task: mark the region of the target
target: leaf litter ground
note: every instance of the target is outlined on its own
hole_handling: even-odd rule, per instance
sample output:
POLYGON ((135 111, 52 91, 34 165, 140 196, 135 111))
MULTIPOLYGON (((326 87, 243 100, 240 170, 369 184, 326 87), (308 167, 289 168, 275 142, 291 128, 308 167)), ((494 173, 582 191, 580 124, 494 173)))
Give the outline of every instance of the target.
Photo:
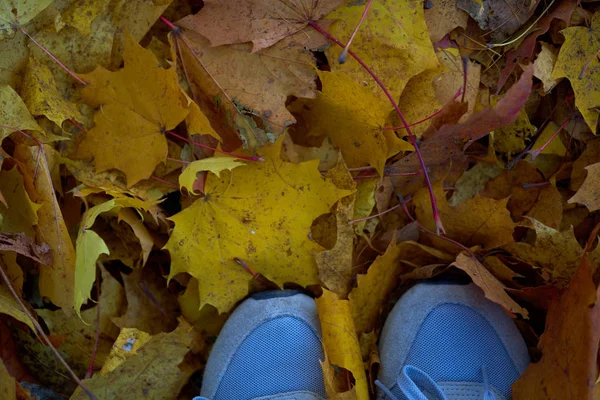
POLYGON ((76 399, 146 398, 188 399, 196 395, 210 347, 232 309, 249 294, 268 289, 296 288, 315 296, 322 324, 326 359, 321 362, 330 399, 371 399, 378 362, 377 338, 391 304, 416 281, 427 279, 471 280, 512 316, 526 339, 534 362, 513 389, 515 399, 590 399, 598 397, 598 233, 600 142, 596 137, 600 100, 598 92, 600 10, 594 3, 555 0, 550 3, 463 0, 420 2, 414 0, 318 1, 144 1, 0 0, 0 397, 11 400, 35 398, 42 391, 76 399))

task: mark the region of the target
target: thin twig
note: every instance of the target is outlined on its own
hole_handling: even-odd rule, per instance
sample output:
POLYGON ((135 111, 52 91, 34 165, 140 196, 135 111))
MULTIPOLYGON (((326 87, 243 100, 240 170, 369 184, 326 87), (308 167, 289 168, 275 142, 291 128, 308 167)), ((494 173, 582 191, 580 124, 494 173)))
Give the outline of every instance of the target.
MULTIPOLYGON (((375 73, 365 63, 362 59, 351 50, 348 50, 348 54, 352 56, 375 81, 382 90, 394 108, 407 132, 410 140, 414 148, 422 170, 423 170, 424 176, 429 193, 430 201, 432 206, 433 214, 437 232, 445 233, 444 227, 440 218, 434 193, 428 171, 418 145, 416 137, 412 132, 407 121, 394 98, 387 88, 375 73)), ((308 24, 320 33, 339 46, 343 48, 346 46, 335 38, 328 32, 313 21, 309 21, 308 24)))
POLYGON ((15 299, 19 304, 21 308, 31 321, 37 333, 51 349, 51 350, 55 356, 68 372, 71 378, 88 396, 92 400, 97 400, 96 396, 86 387, 69 366, 54 346, 38 322, 27 308, 16 292, 4 270, 8 268, 0 254, 0 275, 15 299))

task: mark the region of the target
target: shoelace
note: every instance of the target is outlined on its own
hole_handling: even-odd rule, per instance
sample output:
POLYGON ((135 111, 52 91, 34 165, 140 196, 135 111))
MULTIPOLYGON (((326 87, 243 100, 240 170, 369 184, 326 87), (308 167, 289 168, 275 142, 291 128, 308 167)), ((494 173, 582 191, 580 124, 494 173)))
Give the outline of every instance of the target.
MULTIPOLYGON (((402 369, 397 381, 397 385, 400 390, 403 397, 399 398, 392 393, 390 389, 385 386, 381 381, 377 380, 374 382, 386 395, 391 400, 429 400, 430 398, 425 395, 425 392, 433 396, 434 400, 447 400, 446 396, 438 384, 426 373, 418 368, 410 365, 406 365, 402 369)), ((483 378, 484 390, 484 395, 482 400, 497 400, 490 386, 486 368, 483 365, 481 369, 483 378)))

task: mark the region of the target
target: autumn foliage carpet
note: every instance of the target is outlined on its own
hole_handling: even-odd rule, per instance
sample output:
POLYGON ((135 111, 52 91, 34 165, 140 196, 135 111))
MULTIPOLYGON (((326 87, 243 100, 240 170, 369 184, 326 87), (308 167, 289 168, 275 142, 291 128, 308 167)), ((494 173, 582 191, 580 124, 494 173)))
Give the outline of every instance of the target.
POLYGON ((315 297, 321 321, 326 358, 322 365, 330 399, 371 399, 378 366, 377 338, 390 306, 417 280, 431 279, 471 280, 512 316, 527 342, 533 363, 513 387, 514 399, 599 400, 598 376, 600 249, 600 139, 596 138, 600 108, 600 7, 597 2, 510 0, 203 0, 0 0, 0 399, 189 399, 198 394, 203 368, 213 342, 231 310, 249 294, 270 289, 297 288, 315 297))

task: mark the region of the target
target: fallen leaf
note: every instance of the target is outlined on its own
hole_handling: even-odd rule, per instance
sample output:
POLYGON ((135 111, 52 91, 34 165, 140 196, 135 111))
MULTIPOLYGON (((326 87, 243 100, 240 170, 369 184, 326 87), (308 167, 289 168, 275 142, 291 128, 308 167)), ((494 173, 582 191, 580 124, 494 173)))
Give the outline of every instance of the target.
MULTIPOLYGON (((448 203, 440 183, 434 186, 440 217, 446 229, 446 236, 468 247, 480 245, 487 249, 491 249, 514 241, 512 234, 516 225, 511 218, 510 213, 506 207, 508 199, 498 200, 487 198, 477 195, 471 199, 452 208, 448 203)), ((416 207, 416 217, 422 225, 431 231, 435 231, 435 224, 427 190, 425 187, 415 194, 414 203, 416 207)), ((429 239, 434 243, 435 247, 456 254, 461 249, 453 244, 433 236, 429 239)))
POLYGON ((17 262, 17 258, 18 254, 13 251, 0 251, 0 260, 4 262, 6 274, 17 294, 22 297, 23 293, 24 274, 21 268, 17 262))
POLYGON ((99 376, 103 376, 108 374, 125 362, 128 358, 135 355, 139 349, 152 339, 151 335, 145 332, 132 328, 122 328, 102 368, 98 373, 99 376))
POLYGON ((325 388, 328 400, 357 400, 356 387, 354 386, 348 390, 345 390, 346 382, 343 382, 344 378, 338 367, 332 366, 326 353, 324 361, 319 360, 323 372, 325 388))
POLYGON ((383 255, 379 256, 368 269, 366 274, 361 274, 357 275, 357 287, 352 290, 349 295, 350 308, 356 331, 360 334, 366 333, 374 329, 385 302, 392 291, 397 285, 399 275, 403 268, 399 260, 401 254, 405 245, 404 243, 398 244, 393 240, 388 247, 383 255))
MULTIPOLYGON (((517 83, 511 87, 500 101, 493 108, 474 113, 464 122, 459 124, 445 124, 439 127, 434 119, 430 129, 423 135, 428 138, 421 143, 420 148, 425 163, 430 170, 430 177, 436 179, 445 179, 451 183, 461 175, 468 166, 468 161, 464 153, 465 149, 475 141, 487 135, 492 131, 513 122, 517 117, 528 98, 531 91, 533 67, 527 67, 517 83)), ((402 188, 402 193, 410 193, 416 189, 424 186, 423 176, 420 174, 415 176, 405 177, 393 176, 392 181, 395 188, 402 188)), ((413 173, 421 169, 420 164, 415 154, 411 154, 394 163, 393 166, 398 173, 413 173)), ((452 115, 453 107, 446 107, 448 113, 452 115)), ((442 113, 437 117, 442 119, 448 116, 442 113)))
MULTIPOLYGON (((447 104, 460 89, 461 91, 461 102, 464 82, 464 64, 458 49, 448 48, 440 50, 436 53, 444 69, 433 81, 433 86, 437 100, 442 104, 447 104)), ((475 62, 469 60, 467 66, 467 80, 464 101, 468 103, 468 109, 458 122, 464 122, 475 110, 481 77, 481 65, 475 62)), ((431 115, 432 108, 429 112, 431 115)))
POLYGON ((155 58, 151 51, 144 49, 129 36, 124 56, 125 68, 113 73, 99 66, 93 73, 81 76, 90 84, 83 89, 82 96, 87 103, 100 109, 94 116, 95 125, 88 133, 78 149, 77 155, 82 158, 93 157, 97 172, 101 172, 114 168, 124 172, 127 178, 127 186, 131 187, 142 179, 149 178, 157 165, 166 160, 167 150, 167 142, 164 131, 175 128, 189 113, 186 96, 179 89, 174 69, 166 70, 158 66, 155 58), (140 158, 140 152, 144 152, 144 157, 140 158))
MULTIPOLYGON (((59 310, 53 311, 45 309, 36 309, 38 316, 42 318, 52 336, 63 339, 56 346, 67 362, 76 371, 81 371, 85 372, 88 368, 92 360, 96 341, 97 317, 97 309, 94 307, 81 312, 81 318, 73 312, 68 315, 63 311, 59 310)), ((100 331, 98 338, 98 345, 94 362, 94 368, 101 368, 112 346, 113 339, 100 331)), ((40 343, 44 352, 48 353, 49 359, 52 359, 52 367, 56 366, 58 371, 66 371, 62 365, 55 358, 48 347, 40 343)))
POLYGON ((92 230, 85 229, 80 232, 77 238, 76 245, 76 262, 74 295, 75 293, 74 305, 76 312, 79 313, 82 305, 90 298, 90 292, 96 276, 96 263, 100 254, 109 254, 109 250, 100 236, 92 230))
POLYGON ((540 42, 541 46, 541 50, 534 62, 534 76, 542 81, 543 87, 542 93, 545 94, 549 93, 561 80, 552 77, 552 72, 558 57, 558 52, 556 48, 545 42, 540 42))
POLYGON ((537 38, 547 32, 550 28, 553 21, 557 19, 569 24, 573 11, 577 8, 578 0, 566 0, 558 3, 557 7, 547 13, 532 27, 531 32, 519 45, 516 49, 510 50, 505 53, 506 64, 502 70, 497 85, 497 94, 499 93, 513 73, 515 69, 524 59, 532 57, 537 45, 537 38))
POLYGON ((319 317, 321 325, 323 346, 328 360, 332 364, 346 369, 351 372, 354 378, 354 387, 356 391, 356 399, 361 400, 365 400, 369 399, 369 391, 362 359, 359 342, 355 330, 350 303, 348 300, 341 300, 333 293, 323 288, 323 295, 316 300, 319 317))
POLYGON ((0 250, 5 251, 11 251, 20 254, 40 263, 48 265, 52 263, 52 255, 50 247, 46 244, 38 245, 35 244, 32 239, 26 236, 22 233, 18 233, 0 232, 0 250))
MULTIPOLYGON (((136 236, 139 239, 142 250, 142 267, 145 265, 154 246, 154 239, 148 229, 143 223, 143 221, 137 213, 130 209, 120 209, 118 212, 118 221, 125 221, 129 225, 136 236)), ((151 205, 148 210, 152 207, 151 205)))
POLYGON ((426 8, 424 10, 424 18, 428 29, 431 42, 435 43, 442 39, 446 35, 458 27, 461 27, 466 29, 469 16, 466 12, 460 9, 456 5, 456 1, 452 0, 442 0, 434 2, 432 7, 426 8))
POLYGON ((600 306, 597 301, 598 297, 598 290, 592 278, 593 271, 588 259, 584 256, 566 291, 562 296, 551 303, 546 322, 546 327, 537 346, 542 350, 542 357, 539 362, 531 364, 522 376, 513 385, 514 398, 531 399, 539 398, 541 393, 545 399, 593 399, 594 386, 598 373, 596 361, 600 336, 600 306))
POLYGON ((478 23, 480 28, 484 30, 489 30, 492 41, 497 42, 503 41, 525 24, 535 11, 537 3, 535 0, 529 0, 522 2, 514 0, 510 1, 478 0, 457 0, 456 6, 466 11, 478 23))
POLYGON ((280 158, 282 139, 274 144, 261 149, 265 162, 254 162, 238 168, 229 176, 221 178, 211 175, 207 179, 204 198, 197 200, 189 207, 171 218, 175 227, 165 248, 171 254, 171 265, 170 278, 181 272, 187 272, 199 280, 200 307, 207 303, 215 306, 220 312, 229 311, 235 303, 246 295, 251 275, 235 262, 235 258, 241 259, 263 276, 279 285, 292 281, 304 286, 318 283, 317 268, 312 254, 322 248, 308 238, 312 221, 321 214, 328 213, 333 203, 352 192, 339 189, 323 178, 317 169, 318 160, 298 164, 284 163, 280 158))
POLYGON ((598 186, 600 183, 600 162, 586 167, 588 174, 584 182, 575 195, 568 200, 569 203, 578 203, 583 204, 592 212, 600 209, 600 194, 598 191, 598 186))
MULTIPOLYGON (((150 400, 159 400, 171 398, 180 391, 191 375, 180 370, 179 366, 189 349, 192 339, 189 333, 190 328, 188 324, 182 322, 177 329, 169 333, 161 333, 152 337, 133 355, 125 359, 123 363, 105 375, 98 374, 90 379, 82 381, 97 396, 98 400, 114 400, 134 398, 142 398, 150 400)), ((87 400, 88 396, 79 387, 72 396, 70 400, 87 400)))
POLYGON ((118 281, 102 266, 101 269, 102 283, 101 281, 100 298, 98 301, 100 305, 100 331, 109 337, 116 339, 119 334, 119 328, 112 322, 112 318, 118 317, 123 314, 126 303, 125 291, 123 285, 118 281))
POLYGON ((349 204, 345 205, 339 202, 336 211, 337 239, 333 248, 315 254, 315 259, 317 266, 319 279, 323 285, 336 294, 341 298, 346 298, 351 289, 353 273, 354 228, 349 222, 351 221, 354 208, 354 200, 349 204))
POLYGON ((539 136, 534 145, 531 149, 533 151, 542 149, 540 148, 546 144, 545 148, 538 154, 547 154, 556 155, 562 157, 564 156, 567 150, 560 139, 560 137, 556 137, 551 141, 547 144, 547 143, 560 127, 557 124, 550 120, 539 136))
MULTIPOLYGON (((193 25, 186 18, 179 23, 186 29, 181 39, 171 37, 175 59, 178 54, 182 59, 182 65, 192 86, 192 93, 202 110, 207 113, 211 122, 216 121, 215 126, 223 125, 223 113, 225 113, 226 121, 237 133, 246 146, 252 149, 273 141, 284 132, 285 128, 294 123, 295 119, 285 107, 288 96, 295 96, 301 98, 314 98, 316 94, 316 81, 315 60, 312 53, 288 38, 267 49, 252 54, 251 44, 239 44, 223 47, 211 47, 209 41, 193 31, 193 25), (254 118, 261 121, 260 126, 256 123, 254 118)), ((215 128, 221 133, 223 129, 215 128)))
POLYGON ((75 28, 82 34, 87 35, 91 33, 91 25, 94 19, 98 16, 105 13, 105 12, 110 0, 84 0, 75 2, 64 12, 61 15, 60 19, 65 25, 69 25, 75 28))
POLYGON ((20 305, 14 297, 10 290, 3 283, 0 287, 0 313, 8 315, 25 324, 35 331, 34 325, 27 315, 22 309, 20 305))
MULTIPOLYGON (((526 243, 511 243, 502 247, 517 258, 534 266, 541 268, 550 273, 553 279, 558 280, 562 286, 569 281, 578 268, 581 258, 583 255, 583 250, 575 238, 572 227, 562 232, 546 226, 535 220, 531 220, 536 233, 535 245, 531 245, 526 243)), ((595 259, 595 252, 592 252, 591 256, 595 259)))
MULTIPOLYGON (((354 37, 351 48, 372 70, 385 85, 394 99, 398 100, 410 78, 430 69, 437 69, 439 65, 430 40, 424 18, 422 2, 415 0, 374 0, 369 11, 360 28, 360 34, 354 37)), ((358 62, 349 56, 343 66, 337 61, 341 50, 336 47, 332 47, 325 51, 332 71, 345 73, 356 83, 366 86, 374 95, 387 101, 386 96, 373 79, 358 62)), ((331 34, 338 38, 349 38, 361 19, 365 7, 362 2, 351 2, 344 7, 340 7, 326 16, 327 19, 338 20, 331 26, 331 34)))
POLYGON ((484 293, 487 299, 500 305, 506 310, 512 313, 520 314, 524 318, 528 319, 528 311, 515 302, 506 292, 504 285, 489 272, 475 257, 460 253, 457 257, 455 262, 450 265, 460 269, 467 273, 473 281, 484 293))
POLYGON ((0 144, 4 138, 16 132, 15 129, 26 131, 31 130, 43 132, 35 120, 31 115, 24 102, 14 90, 14 89, 9 86, 2 86, 0 89, 0 120, 1 124, 0 129, 0 144))
POLYGON ((16 389, 17 383, 15 380, 15 378, 10 375, 3 362, 0 358, 0 398, 7 400, 17 400, 16 393, 16 389))
POLYGON ((47 67, 36 58, 30 57, 25 73, 21 90, 22 97, 24 102, 31 113, 36 116, 44 115, 58 126, 62 128, 63 122, 69 119, 80 121, 82 117, 75 105, 65 100, 58 91, 50 69, 47 67))
POLYGON ((32 202, 25 189, 23 176, 19 173, 17 167, 7 171, 0 171, 0 192, 2 192, 5 200, 5 204, 0 204, 0 213, 2 217, 1 227, 3 232, 23 233, 27 236, 33 238, 35 233, 34 226, 38 224, 37 210, 42 206, 32 202))
POLYGON ((197 173, 203 171, 209 171, 220 177, 220 173, 225 170, 231 171, 235 168, 244 165, 244 162, 238 158, 227 156, 219 156, 217 157, 211 157, 195 161, 187 165, 179 177, 179 181, 180 187, 185 188, 191 193, 199 194, 194 191, 193 185, 197 178, 197 173))
POLYGON ((18 90, 22 77, 20 73, 22 69, 26 64, 28 60, 29 54, 27 43, 28 38, 20 31, 10 40, 0 40, 0 52, 3 56, 0 60, 0 86, 8 85, 18 90))
POLYGON ((121 274, 125 287, 127 306, 125 313, 121 316, 111 320, 121 328, 135 328, 153 335, 171 331, 177 327, 178 306, 176 297, 167 289, 165 280, 151 269, 151 265, 134 270, 130 275, 121 274))
MULTIPOLYGON (((298 102, 294 107, 302 116, 309 134, 313 136, 328 136, 334 145, 340 148, 345 162, 350 168, 361 167, 371 165, 381 174, 388 154, 388 145, 382 129, 390 109, 389 103, 371 93, 369 89, 357 84, 348 76, 340 72, 318 72, 323 86, 323 92, 318 95, 317 99, 298 102)), ((406 142, 407 149, 412 147, 406 142)))
POLYGON ((22 163, 26 173, 26 187, 30 198, 35 202, 42 205, 37 212, 38 218, 38 224, 36 228, 38 242, 46 243, 52 248, 53 261, 51 265, 45 263, 40 269, 40 294, 47 297, 56 305, 66 310, 70 310, 74 305, 74 282, 76 255, 74 247, 64 221, 58 200, 53 186, 50 172, 53 168, 52 164, 55 160, 52 149, 46 145, 38 163, 39 148, 20 145, 15 150, 14 156, 22 163), (37 176, 33 183, 27 183, 33 176, 37 176))
POLYGON ((597 56, 598 43, 600 39, 600 13, 596 12, 592 18, 590 27, 572 27, 561 31, 565 38, 565 42, 561 47, 557 60, 552 73, 552 78, 557 79, 565 76, 570 82, 575 94, 575 104, 593 133, 597 133, 598 117, 600 113, 600 62, 597 56))
POLYGON ((25 1, 17 0, 5 0, 2 7, 0 7, 0 40, 4 40, 13 38, 19 26, 25 25, 52 3, 54 0, 29 0, 25 1))
POLYGON ((283 3, 264 0, 249 0, 241 4, 235 0, 218 1, 214 0, 206 0, 202 9, 198 14, 189 16, 178 22, 177 25, 185 25, 209 39, 212 46, 248 42, 253 42, 252 53, 273 45, 282 39, 302 30, 307 27, 309 21, 318 20, 345 2, 341 0, 323 0, 309 5, 301 0, 294 0, 283 3))

